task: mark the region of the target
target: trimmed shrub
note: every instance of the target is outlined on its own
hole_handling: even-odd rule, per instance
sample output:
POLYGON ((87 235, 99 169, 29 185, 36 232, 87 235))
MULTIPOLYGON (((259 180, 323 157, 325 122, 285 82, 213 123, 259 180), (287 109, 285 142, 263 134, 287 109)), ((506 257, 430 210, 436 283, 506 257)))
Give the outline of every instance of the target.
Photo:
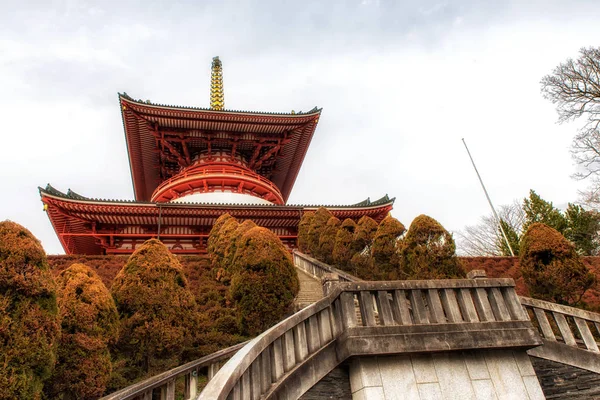
POLYGON ((568 241, 556 230, 542 223, 532 223, 521 239, 520 260, 520 267, 525 283, 528 287, 532 297, 561 304, 575 305, 579 303, 585 292, 594 285, 596 281, 595 277, 581 261, 573 245, 568 241))
POLYGON ((315 213, 311 220, 308 232, 308 249, 310 254, 318 258, 319 248, 319 242, 321 234, 325 229, 327 223, 332 216, 332 215, 325 207, 320 207, 315 213))
POLYGON ((178 362, 183 349, 190 342, 190 331, 193 326, 196 304, 193 296, 188 287, 188 282, 178 261, 159 240, 153 239, 147 241, 131 255, 127 263, 115 278, 111 290, 121 318, 122 333, 118 343, 119 352, 125 356, 129 365, 139 370, 131 371, 133 375, 174 366, 178 362))
POLYGON ((362 279, 367 280, 377 280, 373 273, 373 261, 371 256, 367 253, 355 253, 352 258, 350 262, 351 270, 352 274, 362 279))
POLYGON ((404 225, 390 215, 388 215, 381 222, 375 234, 371 248, 371 254, 374 266, 376 268, 379 279, 388 280, 398 279, 397 269, 398 269, 396 256, 398 239, 406 230, 404 225))
POLYGON ((355 253, 360 253, 362 252, 371 245, 378 226, 377 222, 368 216, 364 216, 359 219, 354 234, 352 246, 352 251, 355 253))
POLYGON ((218 268, 223 266, 223 261, 225 257, 225 252, 228 246, 231 242, 235 232, 239 225, 238 221, 234 217, 229 219, 226 219, 217 232, 212 243, 212 251, 209 253, 210 255, 213 268, 218 268))
POLYGON ((333 264, 333 250, 335 243, 335 239, 341 223, 339 219, 333 216, 328 220, 328 221, 320 236, 319 241, 319 250, 317 255, 319 259, 323 262, 327 264, 333 264))
POLYGON ((228 220, 235 219, 227 213, 220 215, 215 222, 215 223, 211 229, 207 242, 207 252, 212 254, 215 250, 216 243, 218 240, 220 231, 225 224, 228 220))
POLYGON ((350 261, 355 253, 352 252, 352 244, 354 232, 356 228, 356 223, 350 219, 345 219, 342 223, 336 234, 334 246, 332 254, 333 254, 333 263, 339 268, 343 270, 350 270, 350 261))
POLYGON ((300 220, 298 227, 298 247, 300 251, 309 254, 308 238, 308 234, 315 212, 310 211, 303 214, 300 220))
POLYGON ((291 311, 292 303, 299 290, 298 278, 290 255, 277 236, 267 228, 255 227, 247 231, 242 237, 234 261, 234 267, 236 272, 231 278, 230 295, 235 304, 242 329, 249 335, 257 335, 267 328, 280 321, 285 314, 291 311))
POLYGON ((74 264, 58 276, 58 305, 61 318, 62 335, 58 351, 58 360, 50 389, 53 398, 64 399, 96 398, 102 396, 110 379, 112 369, 109 348, 116 341, 118 332, 118 314, 112 297, 98 275, 90 268, 82 264, 74 264))
POLYGON ((224 257, 221 263, 221 267, 231 276, 231 274, 235 273, 233 265, 233 262, 242 237, 247 231, 257 226, 252 220, 247 220, 242 223, 238 225, 236 229, 231 233, 229 243, 228 243, 224 253, 224 257))
POLYGON ((455 244, 451 234, 445 230, 441 224, 431 217, 424 215, 419 215, 412 223, 404 239, 400 242, 398 254, 400 270, 400 276, 406 279, 440 279, 464 277, 465 273, 462 265, 455 255, 455 244))
POLYGON ((0 358, 1 362, 0 373, 0 399, 41 399, 44 382, 50 377, 56 361, 56 346, 60 335, 59 318, 56 299, 56 287, 48 267, 45 253, 39 241, 25 227, 10 221, 2 221, 0 225, 0 358))

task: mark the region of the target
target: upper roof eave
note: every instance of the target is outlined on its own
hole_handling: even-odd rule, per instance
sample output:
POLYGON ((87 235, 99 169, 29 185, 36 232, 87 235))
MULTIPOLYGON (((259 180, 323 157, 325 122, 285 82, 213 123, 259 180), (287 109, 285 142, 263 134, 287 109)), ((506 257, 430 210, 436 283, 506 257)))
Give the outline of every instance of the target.
POLYGON ((321 114, 322 109, 316 106, 307 112, 289 113, 268 112, 256 111, 230 110, 216 110, 208 108, 185 106, 179 106, 160 104, 134 99, 125 92, 121 93, 118 93, 119 99, 142 106, 160 109, 165 109, 177 111, 194 111, 209 112, 217 114, 232 114, 245 115, 268 116, 286 117, 297 118, 321 114))

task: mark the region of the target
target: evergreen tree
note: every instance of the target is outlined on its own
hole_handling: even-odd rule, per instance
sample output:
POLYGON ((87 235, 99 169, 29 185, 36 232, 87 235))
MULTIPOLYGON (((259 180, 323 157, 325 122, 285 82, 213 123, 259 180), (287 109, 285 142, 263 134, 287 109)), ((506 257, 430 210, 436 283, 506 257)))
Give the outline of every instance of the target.
POLYGON ((595 284, 596 278, 581 261, 578 256, 573 245, 568 241, 556 230, 544 224, 534 223, 529 226, 521 241, 520 260, 520 267, 523 277, 532 297, 561 304, 575 305, 579 303, 584 293, 595 284))
POLYGON ((533 190, 530 190, 529 198, 525 198, 523 204, 523 209, 525 213, 525 221, 523 225, 523 232, 527 230, 530 225, 534 223, 542 223, 553 228, 562 233, 565 232, 568 223, 566 219, 559 209, 555 208, 552 203, 544 200, 533 190))
POLYGON ((352 250, 353 235, 356 228, 356 223, 350 219, 345 219, 342 223, 340 228, 337 232, 333 250, 333 260, 335 265, 342 270, 350 270, 350 261, 355 253, 352 250))
POLYGON ((323 262, 330 265, 333 264, 333 250, 337 233, 341 224, 339 219, 333 216, 329 218, 329 219, 319 238, 319 251, 316 257, 323 262))
POLYGON ((290 254, 275 234, 266 228, 254 227, 246 232, 242 237, 239 243, 234 261, 234 273, 231 278, 230 295, 234 302, 238 314, 239 324, 248 335, 257 335, 283 318, 291 309, 293 301, 299 290, 299 283, 296 271, 290 254))
POLYGON ((98 275, 90 268, 82 264, 73 264, 58 276, 58 302, 61 319, 62 335, 58 351, 58 361, 49 391, 54 399, 74 399, 97 398, 103 394, 110 378, 112 369, 109 348, 117 339, 119 317, 112 297, 98 275))
POLYGON ((498 236, 496 240, 496 245, 500 250, 500 254, 503 256, 512 256, 511 251, 510 253, 511 248, 515 256, 518 256, 520 248, 520 235, 511 224, 507 223, 504 219, 500 219, 500 223, 502 227, 510 245, 510 250, 507 244, 502 233, 502 230, 498 226, 498 236))
POLYGON ((2 221, 0 225, 0 392, 0 399, 41 399, 43 390, 43 386, 53 371, 56 359, 56 349, 60 334, 59 319, 56 297, 56 287, 48 266, 46 256, 41 244, 29 231, 20 225, 10 221, 2 221))
POLYGON ((397 270, 397 260, 396 256, 398 239, 406 231, 405 226, 389 214, 379 225, 375 234, 371 248, 371 255, 373 260, 373 264, 376 270, 376 274, 382 280, 398 279, 397 270))
POLYGON ((308 234, 309 232, 310 226, 314 217, 315 213, 311 211, 304 213, 301 218, 298 227, 298 247, 301 252, 309 254, 310 253, 309 244, 308 234))
POLYGON ((314 257, 318 257, 319 251, 319 242, 321 234, 324 231, 328 221, 333 216, 325 207, 320 207, 314 214, 311 219, 308 231, 308 238, 307 242, 308 248, 309 253, 314 257))
POLYGON ((358 253, 368 250, 372 242, 378 227, 378 223, 374 220, 367 216, 363 216, 358 220, 357 226, 355 230, 353 239, 352 248, 353 252, 358 253))
POLYGON ((407 279, 436 279, 465 277, 464 269, 455 255, 455 243, 450 233, 436 220, 426 215, 420 215, 414 219, 404 239, 400 242, 398 256, 401 276, 407 279))
POLYGON ((159 240, 153 239, 147 241, 135 251, 113 281, 111 291, 121 318, 122 333, 118 343, 119 352, 125 357, 130 371, 129 380, 137 378, 148 372, 165 370, 178 364, 184 349, 191 343, 196 313, 196 305, 194 297, 188 287, 188 282, 179 262, 159 240))
POLYGON ((569 203, 565 215, 567 222, 567 228, 563 235, 574 244, 579 254, 587 256, 598 255, 598 251, 600 246, 600 213, 594 210, 588 211, 584 210, 583 207, 569 203))

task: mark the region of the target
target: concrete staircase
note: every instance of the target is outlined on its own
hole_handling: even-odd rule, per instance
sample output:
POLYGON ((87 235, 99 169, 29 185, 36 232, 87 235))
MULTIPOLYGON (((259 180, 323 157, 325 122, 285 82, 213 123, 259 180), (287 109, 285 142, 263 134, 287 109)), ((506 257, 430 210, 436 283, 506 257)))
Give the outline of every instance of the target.
POLYGON ((308 274, 304 271, 296 267, 296 269, 300 285, 300 289, 295 302, 295 309, 298 310, 305 308, 307 306, 316 302, 324 297, 321 282, 316 278, 308 274))

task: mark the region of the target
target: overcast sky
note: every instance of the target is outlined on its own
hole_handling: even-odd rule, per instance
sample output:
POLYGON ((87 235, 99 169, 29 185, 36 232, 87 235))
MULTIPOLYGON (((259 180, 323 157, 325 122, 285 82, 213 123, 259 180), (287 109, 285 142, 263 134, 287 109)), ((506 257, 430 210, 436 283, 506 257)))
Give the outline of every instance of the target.
POLYGON ((41 240, 48 254, 63 252, 40 201, 37 187, 50 183, 63 192, 69 188, 91 198, 134 199, 117 92, 163 104, 208 107, 211 57, 219 55, 223 63, 226 109, 283 112, 323 107, 322 117, 288 203, 295 204, 348 204, 388 194, 396 199, 393 215, 407 226, 419 214, 429 214, 454 233, 490 211, 462 143, 465 137, 494 203, 500 205, 526 196, 530 188, 557 205, 575 201, 582 184, 569 178, 575 170, 568 151, 577 124, 557 125, 554 107, 540 95, 540 79, 568 57, 576 57, 580 46, 598 46, 600 9, 596 1, 376 1, 189 1, 185 2, 121 1, 0 1, 0 169, 2 176, 0 220, 9 219, 25 225, 41 240))

